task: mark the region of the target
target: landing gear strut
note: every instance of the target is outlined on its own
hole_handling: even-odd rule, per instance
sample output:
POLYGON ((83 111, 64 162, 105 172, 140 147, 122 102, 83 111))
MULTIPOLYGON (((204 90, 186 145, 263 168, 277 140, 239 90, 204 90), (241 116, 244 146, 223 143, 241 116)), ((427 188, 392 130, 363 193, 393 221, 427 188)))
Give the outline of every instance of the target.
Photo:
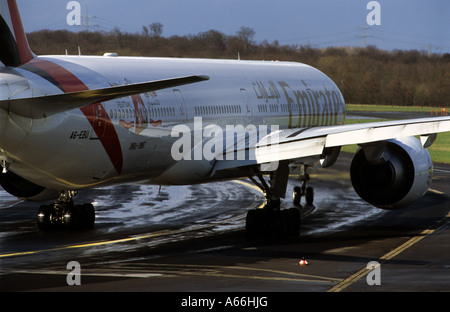
POLYGON ((248 236, 253 238, 262 236, 285 237, 294 237, 299 235, 300 227, 300 210, 296 207, 283 210, 280 209, 280 198, 284 198, 286 190, 289 173, 288 162, 280 162, 277 170, 270 173, 269 186, 260 173, 256 175, 259 180, 259 183, 255 178, 251 177, 252 182, 264 191, 266 202, 262 208, 249 210, 246 219, 246 231, 248 236))
POLYGON ((309 175, 307 171, 308 166, 303 164, 299 166, 299 178, 302 182, 302 187, 298 186, 294 187, 293 194, 293 203, 295 207, 296 207, 302 208, 301 201, 301 197, 304 196, 306 201, 306 206, 313 207, 314 195, 314 191, 312 187, 307 187, 307 183, 310 179, 309 175))
POLYGON ((37 217, 37 225, 40 230, 48 230, 54 228, 83 229, 88 229, 93 227, 95 220, 95 210, 93 204, 75 205, 73 201, 73 196, 77 193, 73 191, 65 191, 60 192, 59 196, 55 203, 50 205, 42 205, 39 209, 37 217))

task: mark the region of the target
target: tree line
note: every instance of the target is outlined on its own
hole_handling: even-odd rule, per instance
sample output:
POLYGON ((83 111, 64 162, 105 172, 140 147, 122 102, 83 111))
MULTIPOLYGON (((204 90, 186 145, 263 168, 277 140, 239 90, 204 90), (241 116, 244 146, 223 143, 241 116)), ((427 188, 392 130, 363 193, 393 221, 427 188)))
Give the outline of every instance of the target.
POLYGON ((375 104, 409 106, 445 107, 450 105, 450 54, 429 54, 424 51, 410 50, 385 51, 372 46, 364 47, 332 47, 319 49, 308 45, 282 45, 277 41, 256 43, 252 40, 255 34, 251 28, 243 27, 234 35, 226 35, 214 29, 194 35, 162 37, 162 25, 152 24, 148 28, 144 26, 141 34, 122 33, 118 28, 110 32, 84 32, 54 31, 44 30, 27 34, 31 48, 37 55, 64 54, 67 49, 69 54, 78 54, 79 46, 83 55, 102 55, 106 52, 115 52, 122 56, 184 57, 238 59, 247 60, 273 60, 301 62, 316 67, 330 77, 339 87, 347 103, 362 104, 375 104))

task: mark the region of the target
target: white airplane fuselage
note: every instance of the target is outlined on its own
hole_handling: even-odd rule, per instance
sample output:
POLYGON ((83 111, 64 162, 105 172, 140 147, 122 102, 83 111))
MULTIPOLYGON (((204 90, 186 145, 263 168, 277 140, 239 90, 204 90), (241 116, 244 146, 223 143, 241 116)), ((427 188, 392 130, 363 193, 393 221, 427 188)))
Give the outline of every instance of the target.
POLYGON ((194 129, 194 117, 201 117, 202 127, 215 124, 225 131, 227 125, 275 125, 281 128, 297 128, 343 124, 345 116, 345 104, 341 93, 333 81, 317 69, 300 63, 259 61, 88 56, 40 56, 19 67, 0 67, 0 100, 42 96, 67 92, 97 89, 195 74, 209 75, 208 81, 115 99, 41 118, 27 118, 0 108, 0 158, 9 164, 9 170, 38 185, 55 190, 74 190, 126 182, 135 182, 153 184, 181 184, 200 183, 225 178, 219 174, 212 177, 211 172, 214 162, 209 160, 177 161, 173 158, 171 152, 174 142, 179 139, 171 133, 174 126, 182 124, 194 129))
POLYGON ((263 192, 266 202, 262 209, 248 210, 246 220, 246 231, 251 236, 270 235, 297 236, 300 229, 300 199, 304 196, 307 205, 313 205, 313 188, 306 185, 308 179, 307 168, 318 163, 323 167, 329 167, 336 161, 342 146, 354 144, 360 145, 350 164, 350 179, 357 194, 368 203, 383 209, 396 209, 410 205, 423 196, 430 187, 433 170, 432 160, 427 150, 435 140, 438 133, 450 131, 450 117, 424 118, 344 125, 345 107, 343 96, 333 81, 319 70, 307 65, 291 62, 132 57, 102 56, 36 56, 30 49, 15 0, 0 0, 0 164, 2 168, 0 183, 4 190, 19 198, 36 201, 54 200, 53 204, 40 205, 37 216, 38 229, 45 230, 62 226, 69 229, 92 228, 95 222, 95 208, 92 203, 75 204, 73 198, 77 190, 127 183, 166 185, 192 184, 247 177, 263 192), (281 200, 286 194, 290 170, 294 166, 298 166, 302 187, 294 187, 294 208, 281 210, 281 200))

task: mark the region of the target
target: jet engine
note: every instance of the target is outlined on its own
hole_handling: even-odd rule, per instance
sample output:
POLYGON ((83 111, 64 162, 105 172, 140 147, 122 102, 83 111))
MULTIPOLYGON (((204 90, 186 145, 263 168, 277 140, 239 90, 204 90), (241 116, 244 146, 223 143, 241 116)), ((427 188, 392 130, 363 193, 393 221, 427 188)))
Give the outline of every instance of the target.
POLYGON ((431 183, 433 167, 431 158, 426 148, 423 148, 419 140, 414 137, 405 137, 407 138, 396 139, 368 144, 363 145, 356 153, 351 164, 350 175, 353 186, 357 194, 364 200, 374 206, 385 209, 396 209, 409 205, 423 196, 427 191, 431 183))
POLYGON ((55 199, 58 197, 58 192, 55 190, 47 189, 44 187, 35 184, 17 175, 11 171, 7 171, 6 173, 0 173, 0 182, 5 191, 12 195, 24 200, 33 201, 43 201, 55 199))

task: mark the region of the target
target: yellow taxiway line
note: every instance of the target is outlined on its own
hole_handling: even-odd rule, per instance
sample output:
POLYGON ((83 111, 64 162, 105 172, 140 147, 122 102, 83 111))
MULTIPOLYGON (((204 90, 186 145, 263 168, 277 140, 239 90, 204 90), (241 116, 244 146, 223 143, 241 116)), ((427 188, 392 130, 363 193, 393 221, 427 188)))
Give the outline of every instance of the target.
MULTIPOLYGON (((441 228, 447 225, 450 221, 450 211, 439 224, 423 231, 411 238, 401 245, 382 256, 378 260, 380 266, 384 263, 392 259, 400 254, 409 248, 413 246, 423 239, 434 233, 441 228)), ((340 282, 330 289, 329 288, 328 292, 340 292, 346 288, 353 284, 371 272, 374 268, 369 269, 365 267, 340 282)))
MULTIPOLYGON (((181 233, 187 231, 191 231, 206 226, 202 225, 198 227, 189 227, 184 229, 176 230, 164 230, 157 232, 143 235, 124 238, 120 239, 103 241, 81 244, 71 245, 39 250, 19 252, 15 252, 3 254, 0 254, 0 258, 5 258, 9 257, 30 255, 47 252, 58 251, 72 249, 94 247, 109 245, 134 241, 168 235, 181 233)), ((249 183, 239 180, 234 180, 234 182, 241 184, 261 192, 261 190, 255 186, 249 183)))

